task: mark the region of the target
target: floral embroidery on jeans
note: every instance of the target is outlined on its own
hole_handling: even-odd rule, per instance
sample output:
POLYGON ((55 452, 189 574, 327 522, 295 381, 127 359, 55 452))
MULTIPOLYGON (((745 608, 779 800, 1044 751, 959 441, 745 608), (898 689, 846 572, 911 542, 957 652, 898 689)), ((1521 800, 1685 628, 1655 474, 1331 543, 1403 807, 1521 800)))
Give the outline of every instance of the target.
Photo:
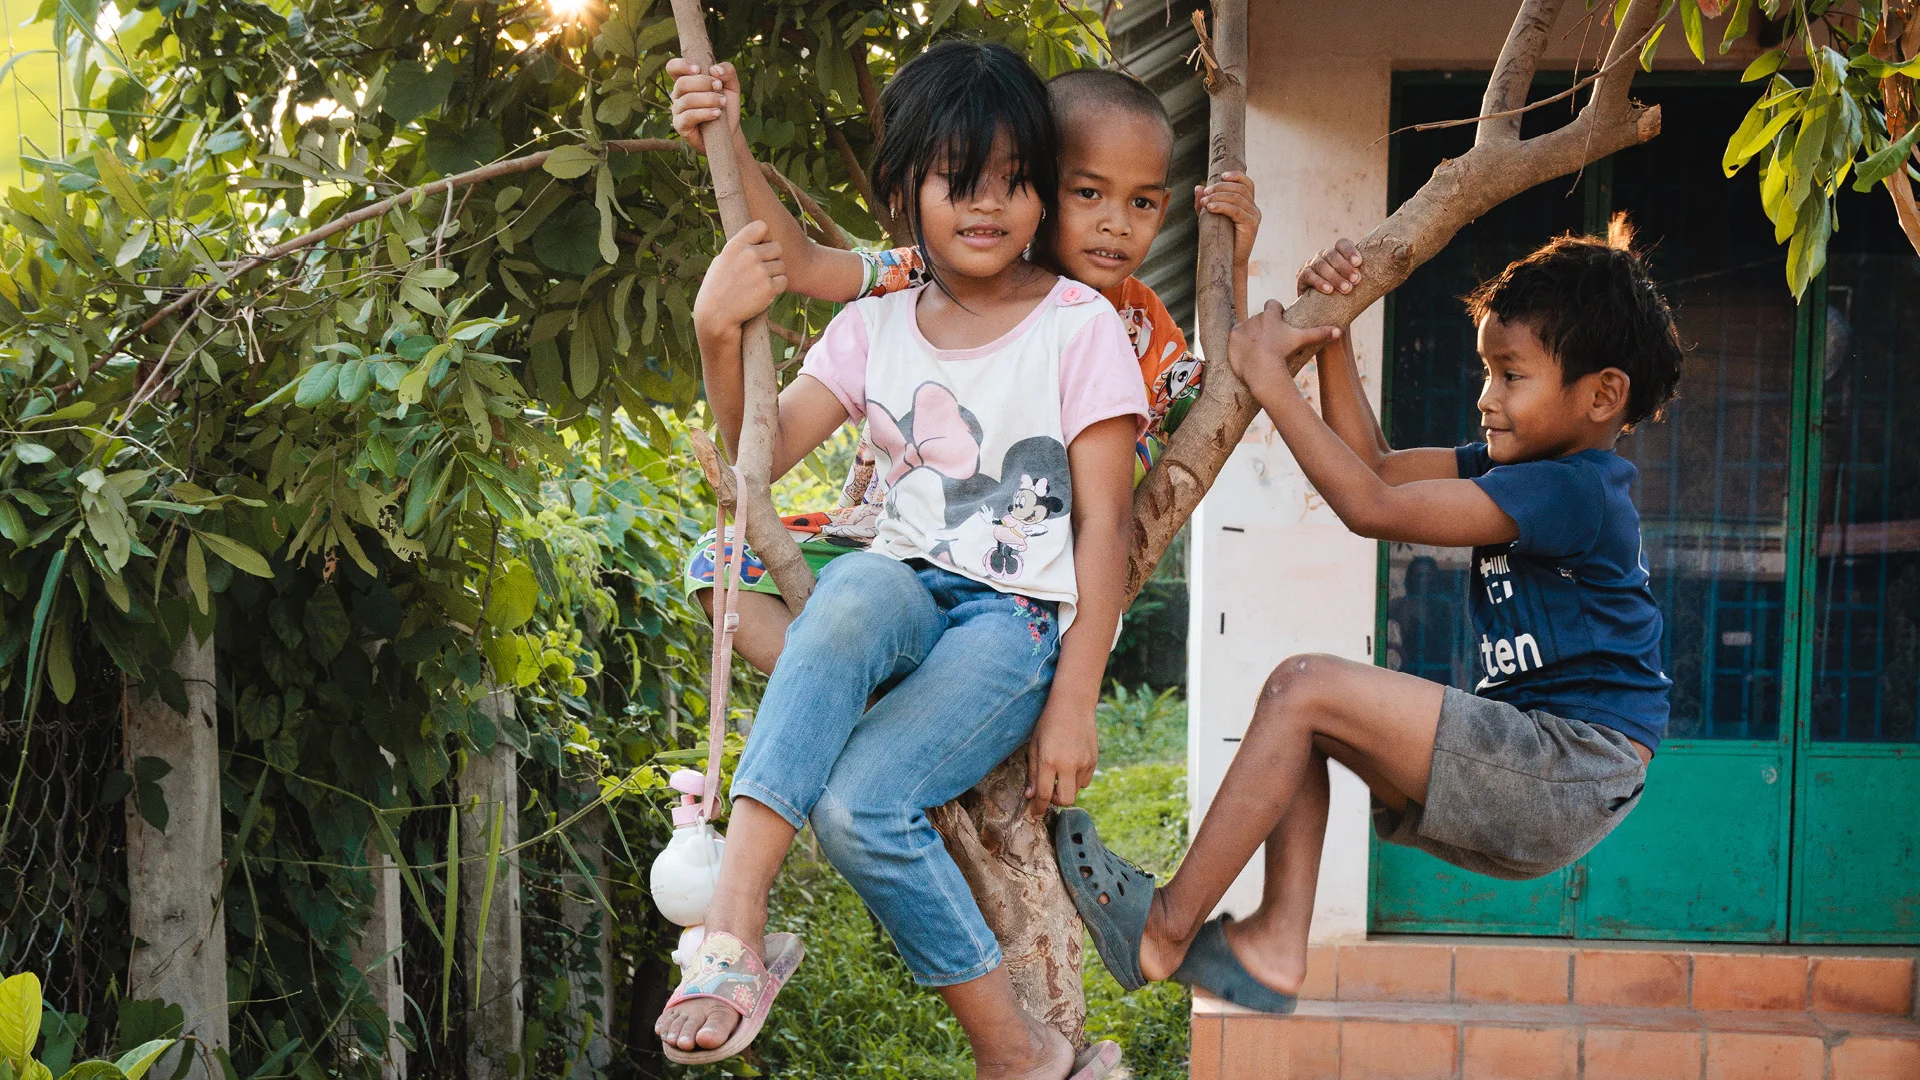
POLYGON ((1011 594, 1015 604, 1028 614, 1028 626, 1031 639, 1034 643, 1033 652, 1037 655, 1044 646, 1050 623, 1050 618, 1047 612, 1038 602, 1019 594, 1011 594))

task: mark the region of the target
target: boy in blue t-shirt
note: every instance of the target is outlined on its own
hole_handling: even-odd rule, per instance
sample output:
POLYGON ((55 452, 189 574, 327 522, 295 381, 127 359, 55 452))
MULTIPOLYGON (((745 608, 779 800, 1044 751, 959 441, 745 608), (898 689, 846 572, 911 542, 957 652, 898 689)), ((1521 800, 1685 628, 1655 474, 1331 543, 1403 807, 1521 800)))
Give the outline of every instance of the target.
MULTIPOLYGON (((1648 763, 1667 726, 1669 680, 1661 669, 1662 620, 1648 585, 1637 513, 1628 495, 1637 470, 1614 450, 1621 433, 1659 414, 1678 382, 1683 355, 1671 313, 1617 217, 1610 240, 1565 235, 1512 265, 1467 298, 1486 377, 1478 404, 1487 441, 1460 448, 1390 449, 1368 403, 1344 335, 1321 354, 1322 421, 1290 378, 1286 358, 1318 333, 1287 326, 1278 302, 1234 330, 1229 357, 1317 490, 1351 530, 1372 539, 1473 549, 1469 594, 1478 669, 1470 692, 1334 656, 1298 656, 1283 661, 1268 679, 1245 737, 1184 862, 1166 887, 1105 851, 1084 811, 1063 811, 1052 834, 1064 876, 1110 970, 1127 988, 1170 976, 1249 1008, 1290 1013, 1306 969, 1306 944, 1329 801, 1328 758, 1344 763, 1371 787, 1379 836, 1477 872, 1513 879, 1540 876, 1573 862, 1612 830, 1639 800, 1648 763), (1243 921, 1204 920, 1262 843, 1266 845, 1265 893, 1260 909, 1243 921)), ((1300 289, 1348 292, 1359 280, 1361 256, 1344 240, 1301 270, 1300 289)))

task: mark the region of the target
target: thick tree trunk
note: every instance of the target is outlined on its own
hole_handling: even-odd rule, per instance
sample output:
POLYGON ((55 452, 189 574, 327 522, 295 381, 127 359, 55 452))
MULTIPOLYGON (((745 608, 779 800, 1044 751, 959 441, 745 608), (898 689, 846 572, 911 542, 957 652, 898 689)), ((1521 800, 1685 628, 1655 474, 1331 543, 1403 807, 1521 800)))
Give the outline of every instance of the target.
MULTIPOLYGON (((129 966, 128 994, 133 1000, 157 998, 183 1007, 185 1032, 202 1043, 188 1074, 193 1080, 221 1080, 209 1052, 229 1046, 224 912, 218 890, 222 875, 218 748, 215 705, 215 647, 211 636, 198 642, 190 630, 171 663, 184 685, 189 706, 185 716, 175 712, 155 693, 128 703, 126 741, 129 769, 142 758, 160 758, 172 768, 157 782, 164 795, 168 814, 165 830, 153 828, 139 810, 140 799, 128 799, 127 876, 133 949, 129 966)), ((156 1066, 158 1076, 172 1076, 180 1051, 173 1051, 156 1066)))
POLYGON ((365 994, 382 1011, 389 1032, 381 1065, 381 1080, 405 1080, 407 1073, 406 1047, 394 1031, 404 1020, 404 992, 401 982, 402 917, 399 872, 390 856, 378 852, 369 870, 375 885, 371 913, 354 944, 351 960, 361 976, 365 994))
MULTIPOLYGON (((504 854, 495 868, 491 901, 484 924, 480 917, 488 872, 487 853, 496 818, 501 822, 500 849, 507 852, 518 843, 518 753, 503 741, 487 754, 470 756, 457 784, 463 807, 460 825, 460 957, 468 964, 480 953, 466 1013, 468 1080, 518 1080, 508 1058, 522 1051, 524 1024, 521 936, 521 886, 518 856, 504 854), (484 943, 476 937, 484 931, 484 943)), ((498 725, 513 712, 512 698, 496 690, 481 703, 498 725)))

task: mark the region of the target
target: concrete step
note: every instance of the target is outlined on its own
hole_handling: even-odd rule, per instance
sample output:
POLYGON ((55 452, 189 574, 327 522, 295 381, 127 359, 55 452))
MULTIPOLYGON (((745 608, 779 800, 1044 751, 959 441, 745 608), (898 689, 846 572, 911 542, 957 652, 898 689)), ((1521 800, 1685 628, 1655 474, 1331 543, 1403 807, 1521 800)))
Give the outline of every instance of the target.
POLYGON ((1920 1023, 1909 1016, 1760 1009, 1709 1010, 1588 1005, 1535 1005, 1302 1000, 1298 1014, 1288 1017, 1265 1016, 1196 993, 1194 1003, 1191 1073, 1194 1080, 1915 1080, 1920 1077, 1920 1023))

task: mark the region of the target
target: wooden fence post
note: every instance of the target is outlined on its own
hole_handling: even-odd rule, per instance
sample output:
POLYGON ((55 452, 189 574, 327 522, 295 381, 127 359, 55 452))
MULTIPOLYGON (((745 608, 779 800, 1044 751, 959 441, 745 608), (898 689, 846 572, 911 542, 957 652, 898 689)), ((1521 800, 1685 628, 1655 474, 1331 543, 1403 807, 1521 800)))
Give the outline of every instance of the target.
MULTIPOLYGON (((524 1018, 521 937, 521 885, 518 856, 504 855, 494 871, 491 899, 484 924, 480 917, 488 876, 487 853, 497 815, 501 824, 500 849, 509 851, 518 841, 518 753, 503 738, 488 754, 470 756, 457 784, 463 809, 460 824, 459 956, 463 964, 471 964, 479 954, 478 970, 471 971, 467 1011, 467 1080, 516 1080, 520 1072, 512 1067, 523 1049, 524 1018)), ((495 689, 479 705, 501 729, 514 710, 509 693, 495 689)))
MULTIPOLYGON (((221 842, 219 753, 215 704, 215 649, 212 635, 197 641, 190 629, 173 658, 172 668, 184 685, 188 706, 185 716, 172 710, 156 693, 127 702, 126 742, 129 772, 144 758, 162 759, 171 769, 157 781, 168 809, 164 828, 156 828, 141 814, 139 798, 127 800, 127 869, 131 935, 134 941, 128 976, 128 996, 134 1000, 157 998, 183 1007, 185 1033, 196 1038, 207 1053, 229 1045, 226 932, 220 887, 224 857, 221 842)), ((187 1074, 190 1080, 221 1080, 220 1069, 198 1053, 187 1074)), ((173 1076, 179 1051, 175 1050, 155 1066, 159 1076, 173 1076)))

